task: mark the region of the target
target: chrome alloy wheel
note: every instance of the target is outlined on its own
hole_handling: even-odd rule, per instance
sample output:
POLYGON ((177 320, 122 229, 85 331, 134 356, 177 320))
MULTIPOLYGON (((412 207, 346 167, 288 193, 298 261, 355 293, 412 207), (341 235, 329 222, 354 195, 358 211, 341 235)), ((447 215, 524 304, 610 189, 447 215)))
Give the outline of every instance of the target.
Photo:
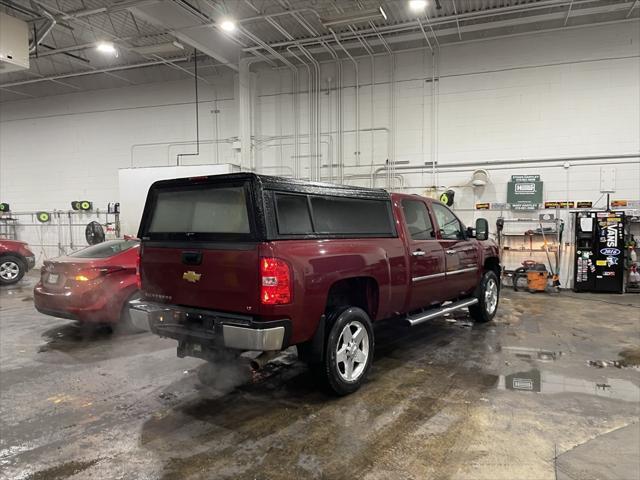
POLYGON ((486 311, 491 316, 495 311, 497 306, 498 300, 498 288, 497 284, 494 279, 490 278, 486 284, 484 296, 484 300, 486 311))
POLYGON ((342 331, 337 342, 336 359, 337 370, 342 379, 349 382, 354 382, 362 375, 365 369, 369 355, 369 337, 366 328, 361 322, 355 320, 348 323, 342 331))
POLYGON ((19 276, 20 268, 18 264, 12 261, 4 261, 0 266, 0 277, 5 280, 9 281, 13 280, 19 276))

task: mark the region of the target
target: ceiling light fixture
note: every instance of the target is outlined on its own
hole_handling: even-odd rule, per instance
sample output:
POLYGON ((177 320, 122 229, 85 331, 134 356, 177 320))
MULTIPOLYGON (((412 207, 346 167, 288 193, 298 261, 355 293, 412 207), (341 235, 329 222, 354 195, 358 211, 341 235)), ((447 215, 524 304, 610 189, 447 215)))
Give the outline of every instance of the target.
POLYGON ((108 42, 102 41, 104 42, 99 42, 96 46, 97 51, 101 52, 102 53, 116 55, 117 57, 117 51, 115 46, 112 42, 108 42))
POLYGON ((220 28, 225 31, 227 32, 231 32, 235 31, 236 27, 236 23, 232 20, 230 19, 226 19, 220 22, 220 28))
POLYGON ((388 19, 387 15, 382 6, 380 6, 379 9, 380 13, 383 17, 385 21, 388 19))
POLYGON ((409 8, 414 12, 420 12, 425 10, 427 6, 427 1, 425 0, 410 0, 409 3, 409 8))

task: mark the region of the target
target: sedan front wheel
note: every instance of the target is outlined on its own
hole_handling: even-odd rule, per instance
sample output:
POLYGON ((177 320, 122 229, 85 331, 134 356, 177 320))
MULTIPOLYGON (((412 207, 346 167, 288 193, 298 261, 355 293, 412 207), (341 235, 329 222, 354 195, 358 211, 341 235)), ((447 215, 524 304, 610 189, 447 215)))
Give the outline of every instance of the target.
POLYGON ((26 271, 25 264, 19 257, 12 255, 7 255, 0 258, 0 284, 7 285, 16 283, 23 277, 26 271))

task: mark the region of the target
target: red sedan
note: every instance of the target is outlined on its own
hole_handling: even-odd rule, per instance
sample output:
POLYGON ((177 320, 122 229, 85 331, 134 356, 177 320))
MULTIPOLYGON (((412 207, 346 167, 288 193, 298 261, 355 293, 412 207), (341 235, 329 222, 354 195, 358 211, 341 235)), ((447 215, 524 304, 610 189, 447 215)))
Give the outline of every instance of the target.
POLYGON ((34 301, 36 309, 40 312, 52 316, 76 320, 82 323, 109 324, 113 325, 122 322, 128 322, 127 302, 138 295, 136 268, 139 255, 139 241, 130 239, 108 241, 82 249, 69 255, 45 261, 41 271, 41 278, 34 290, 34 301))

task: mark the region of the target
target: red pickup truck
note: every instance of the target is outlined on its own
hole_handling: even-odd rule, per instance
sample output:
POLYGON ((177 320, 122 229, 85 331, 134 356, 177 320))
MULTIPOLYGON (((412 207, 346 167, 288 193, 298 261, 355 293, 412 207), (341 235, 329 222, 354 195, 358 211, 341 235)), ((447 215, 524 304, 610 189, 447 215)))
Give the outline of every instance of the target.
POLYGON ((468 228, 442 203, 415 195, 389 193, 385 190, 306 182, 246 173, 237 174, 158 181, 149 190, 139 232, 142 241, 139 271, 143 299, 130 303, 132 322, 161 336, 178 340, 178 357, 191 356, 212 360, 222 350, 274 352, 296 344, 299 356, 308 363, 319 378, 337 394, 351 393, 361 385, 373 360, 374 345, 372 322, 388 318, 414 325, 465 307, 476 322, 492 320, 498 307, 500 270, 497 245, 488 238, 488 222, 478 219, 475 229, 468 228))

